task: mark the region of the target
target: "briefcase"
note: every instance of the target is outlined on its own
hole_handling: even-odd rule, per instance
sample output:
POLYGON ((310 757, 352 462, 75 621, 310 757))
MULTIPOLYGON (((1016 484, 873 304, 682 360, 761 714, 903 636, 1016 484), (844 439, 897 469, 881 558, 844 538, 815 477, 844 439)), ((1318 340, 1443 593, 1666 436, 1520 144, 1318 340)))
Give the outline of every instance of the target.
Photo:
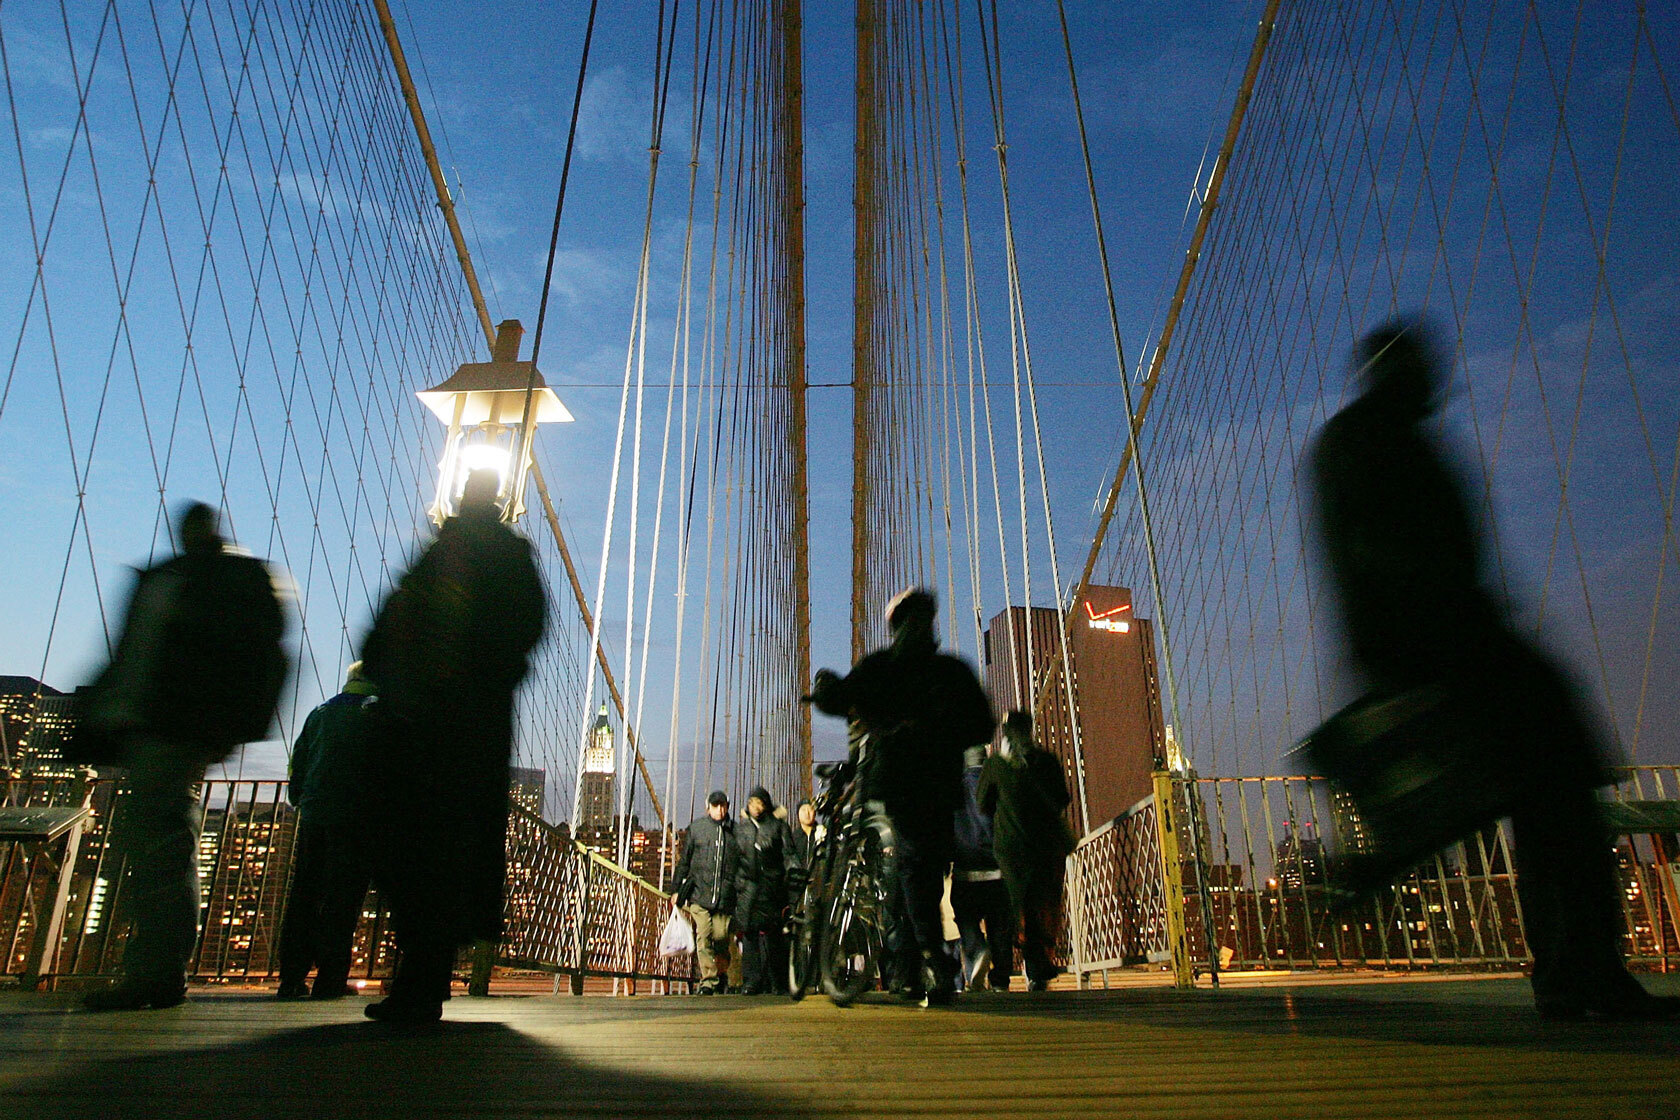
POLYGON ((1353 801, 1362 833, 1357 842, 1345 835, 1332 875, 1333 885, 1353 901, 1385 886, 1424 859, 1507 814, 1515 800, 1508 734, 1493 711, 1464 693, 1437 684, 1396 692, 1368 694, 1335 714, 1295 748, 1315 774, 1328 778, 1353 801))

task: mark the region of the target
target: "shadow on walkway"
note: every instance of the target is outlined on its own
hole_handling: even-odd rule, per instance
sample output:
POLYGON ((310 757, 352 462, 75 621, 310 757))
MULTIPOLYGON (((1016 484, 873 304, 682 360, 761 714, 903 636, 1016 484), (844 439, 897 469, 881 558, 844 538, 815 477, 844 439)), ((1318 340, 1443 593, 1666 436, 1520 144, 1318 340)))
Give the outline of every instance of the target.
POLYGON ((649 1076, 632 1077, 572 1061, 563 1053, 500 1022, 445 1022, 435 1029, 400 1031, 367 1022, 288 1029, 236 1044, 120 1058, 83 1060, 49 1073, 12 1079, 0 1092, 0 1116, 40 1119, 101 1117, 284 1118, 292 1117, 409 1120, 415 1117, 513 1116, 712 1117, 820 1116, 807 1103, 782 1100, 738 1088, 649 1076))
POLYGON ((1146 989, 1020 994, 981 994, 957 1000, 956 1011, 977 1015, 1036 1016, 1170 1029, 1250 1034, 1260 1037, 1300 1037, 1585 1054, 1680 1055, 1680 1023, 1600 1023, 1541 1021, 1529 1003, 1511 1004, 1469 999, 1421 998, 1413 991, 1405 999, 1384 999, 1377 984, 1356 995, 1319 988, 1198 990, 1146 989))

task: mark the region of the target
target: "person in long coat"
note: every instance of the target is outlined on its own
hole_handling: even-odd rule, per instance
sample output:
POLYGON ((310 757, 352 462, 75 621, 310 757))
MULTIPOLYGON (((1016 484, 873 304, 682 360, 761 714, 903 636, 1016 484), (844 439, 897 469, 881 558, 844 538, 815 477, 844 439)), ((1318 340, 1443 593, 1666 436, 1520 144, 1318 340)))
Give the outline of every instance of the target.
POLYGON ((735 921, 743 939, 743 992, 749 995, 780 993, 786 989, 786 954, 787 860, 791 838, 784 816, 766 789, 758 786, 748 793, 746 809, 735 829, 740 856, 736 872, 737 877, 735 921))
POLYGON ((515 693, 545 626, 545 596, 529 543, 499 520, 496 473, 477 470, 466 483, 458 514, 450 518, 382 606, 363 649, 364 670, 380 687, 380 726, 372 743, 371 764, 376 792, 376 880, 390 902, 400 959, 388 999, 367 1008, 368 1017, 391 1021, 436 1021, 449 994, 451 967, 458 948, 474 940, 499 940, 502 930, 505 854, 515 693))
POLYGON ((1533 964, 1532 985, 1539 1013, 1552 1018, 1666 1019, 1680 1013, 1680 998, 1650 996, 1628 971, 1621 955, 1621 909, 1614 859, 1594 790, 1608 780, 1606 754, 1580 692, 1546 654, 1515 630, 1501 596, 1490 582, 1469 488, 1432 432, 1442 396, 1441 366, 1421 324, 1396 322, 1371 333, 1361 344, 1363 392, 1326 424, 1309 453, 1316 522, 1354 665, 1369 687, 1387 693, 1434 686, 1463 697, 1504 731, 1485 742, 1517 785, 1512 818, 1517 884, 1533 964))
POLYGON ((1015 710, 1005 718, 1001 751, 983 762, 976 793, 979 808, 992 819, 994 852, 1008 891, 1011 908, 1022 923, 1022 953, 1029 990, 1043 990, 1060 970, 1052 959, 1059 931, 1065 859, 1073 846, 1073 835, 1064 815, 1070 802, 1065 775, 1055 757, 1033 743, 1031 715, 1015 710))

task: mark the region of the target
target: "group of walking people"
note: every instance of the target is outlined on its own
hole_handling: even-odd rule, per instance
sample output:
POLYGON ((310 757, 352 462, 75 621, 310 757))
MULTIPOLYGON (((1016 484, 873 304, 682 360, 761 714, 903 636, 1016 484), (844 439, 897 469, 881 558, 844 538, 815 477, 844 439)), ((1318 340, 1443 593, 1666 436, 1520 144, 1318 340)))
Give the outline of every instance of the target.
MULTIPOLYGON (((1433 431, 1444 388, 1439 362, 1414 324, 1391 324, 1362 344, 1361 394, 1326 425, 1309 455, 1317 525, 1356 669, 1374 696, 1435 697, 1473 750, 1489 751, 1510 782, 1482 816, 1510 815, 1538 1009, 1548 1017, 1636 1019, 1680 1016, 1680 1000, 1649 995, 1623 963, 1616 874, 1595 792, 1609 773, 1589 712, 1563 672, 1517 631, 1490 579, 1469 491, 1433 431), (1430 603, 1430 626, 1416 625, 1416 603, 1430 603)), ((292 798, 301 813, 296 873, 283 931, 281 997, 335 998, 348 992, 349 944, 370 881, 388 901, 400 958, 387 998, 366 1008, 369 1017, 390 1022, 435 1022, 449 993, 452 964, 464 945, 493 946, 501 932, 514 695, 544 628, 545 597, 529 544, 501 521, 496 473, 479 470, 467 479, 458 507, 382 604, 342 692, 308 717, 293 763, 292 798)), ((948 1004, 959 984, 1004 987, 1012 976, 1018 929, 1029 988, 1052 980, 1063 862, 1072 845, 1066 779, 1057 760, 1034 745, 1030 717, 1011 712, 994 752, 995 714, 970 665, 938 649, 934 596, 911 588, 888 606, 889 643, 843 674, 820 670, 808 698, 821 712, 848 720, 853 743, 867 743, 857 779, 890 822, 891 984, 909 999, 948 1004), (940 903, 948 877, 962 961, 947 953, 940 903)), ((117 986, 87 994, 92 1010, 178 1005, 197 936, 196 787, 209 767, 268 732, 287 671, 284 581, 222 536, 217 510, 194 503, 176 525, 177 555, 139 574, 112 662, 91 688, 71 760, 126 768, 124 840, 134 924, 117 986)), ((771 993, 786 985, 786 922, 812 868, 821 832, 808 802, 788 817, 760 787, 735 819, 721 790, 690 828, 675 874, 677 900, 694 919, 702 992, 725 991, 733 937, 741 937, 742 990, 771 993)), ((1454 839, 1427 835, 1418 850, 1454 839)))
MULTIPOLYGON (((381 605, 341 693, 310 713, 294 751, 289 795, 299 814, 296 864, 281 938, 281 997, 329 999, 348 994, 351 945, 366 889, 375 884, 388 905, 399 956, 386 998, 366 1007, 368 1018, 400 1024, 439 1020, 457 953, 468 944, 492 945, 501 937, 514 696, 545 625, 545 594, 528 542, 502 522, 496 471, 475 471, 467 480, 451 515, 381 605)), ((130 792, 122 830, 134 924, 117 986, 88 993, 83 1004, 94 1011, 167 1007, 182 1002, 199 923, 195 786, 242 743, 267 737, 287 669, 285 581, 222 537, 216 510, 194 503, 178 523, 179 555, 140 574, 113 661, 92 688, 75 751, 83 761, 122 765, 130 792)))
MULTIPOLYGON (((849 719, 854 745, 868 742, 856 761, 865 799, 880 804, 892 837, 883 872, 888 876, 888 983, 905 999, 929 1005, 948 1003, 960 986, 1007 989, 1014 969, 1018 931, 1025 929, 1022 949, 1029 988, 1044 989, 1058 970, 1052 959, 1059 926, 1063 861, 1073 841, 1064 815, 1070 798, 1059 762, 1033 743, 1030 715, 1011 712, 995 755, 988 750, 997 728, 992 708, 970 665, 939 650, 934 631, 936 600, 925 589, 911 589, 893 600, 886 615, 892 642, 843 675, 819 671, 809 700, 823 712, 849 719), (960 951, 948 952, 941 903, 948 882, 960 951)), ((738 821, 730 821, 727 795, 712 792, 706 814, 692 822, 674 875, 676 900, 694 919, 701 994, 727 991, 732 938, 742 938, 742 991, 751 994, 785 991, 788 923, 810 874, 821 832, 810 802, 801 802, 790 825, 763 788, 753 790, 738 821)))
POLYGON ((734 987, 744 994, 774 994, 787 990, 788 919, 805 887, 821 833, 811 801, 801 800, 791 820, 764 787, 753 788, 738 819, 731 819, 728 794, 716 789, 708 796, 706 813, 690 824, 673 876, 675 902, 693 919, 696 960, 701 977, 696 991, 703 995, 722 994, 734 987), (738 981, 731 986, 735 942, 740 944, 738 981))

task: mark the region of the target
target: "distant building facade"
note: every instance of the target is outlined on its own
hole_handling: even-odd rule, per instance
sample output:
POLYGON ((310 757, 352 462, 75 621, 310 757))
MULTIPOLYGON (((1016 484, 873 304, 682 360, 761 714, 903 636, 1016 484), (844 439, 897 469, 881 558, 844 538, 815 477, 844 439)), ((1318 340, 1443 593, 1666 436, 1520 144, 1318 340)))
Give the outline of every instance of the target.
POLYGON ((0 770, 14 776, 50 776, 70 774, 73 770, 64 762, 62 749, 77 727, 77 698, 31 677, 0 675, 0 770))
POLYGON ((1080 811, 1079 772, 1075 760, 1075 727, 1084 760, 1084 791, 1090 828, 1099 827, 1153 792, 1151 773, 1165 763, 1166 738, 1158 687, 1151 621, 1135 617, 1129 588, 1091 585, 1075 607, 1068 639, 1069 665, 1059 660, 1061 618, 1054 608, 1010 607, 993 618, 984 636, 985 686, 999 716, 1011 709, 1031 710, 1038 694, 1046 697, 1034 731, 1037 741, 1061 760, 1073 800, 1069 817, 1077 832, 1084 832, 1080 811), (1069 713, 1066 675, 1071 670, 1077 710, 1069 713))

